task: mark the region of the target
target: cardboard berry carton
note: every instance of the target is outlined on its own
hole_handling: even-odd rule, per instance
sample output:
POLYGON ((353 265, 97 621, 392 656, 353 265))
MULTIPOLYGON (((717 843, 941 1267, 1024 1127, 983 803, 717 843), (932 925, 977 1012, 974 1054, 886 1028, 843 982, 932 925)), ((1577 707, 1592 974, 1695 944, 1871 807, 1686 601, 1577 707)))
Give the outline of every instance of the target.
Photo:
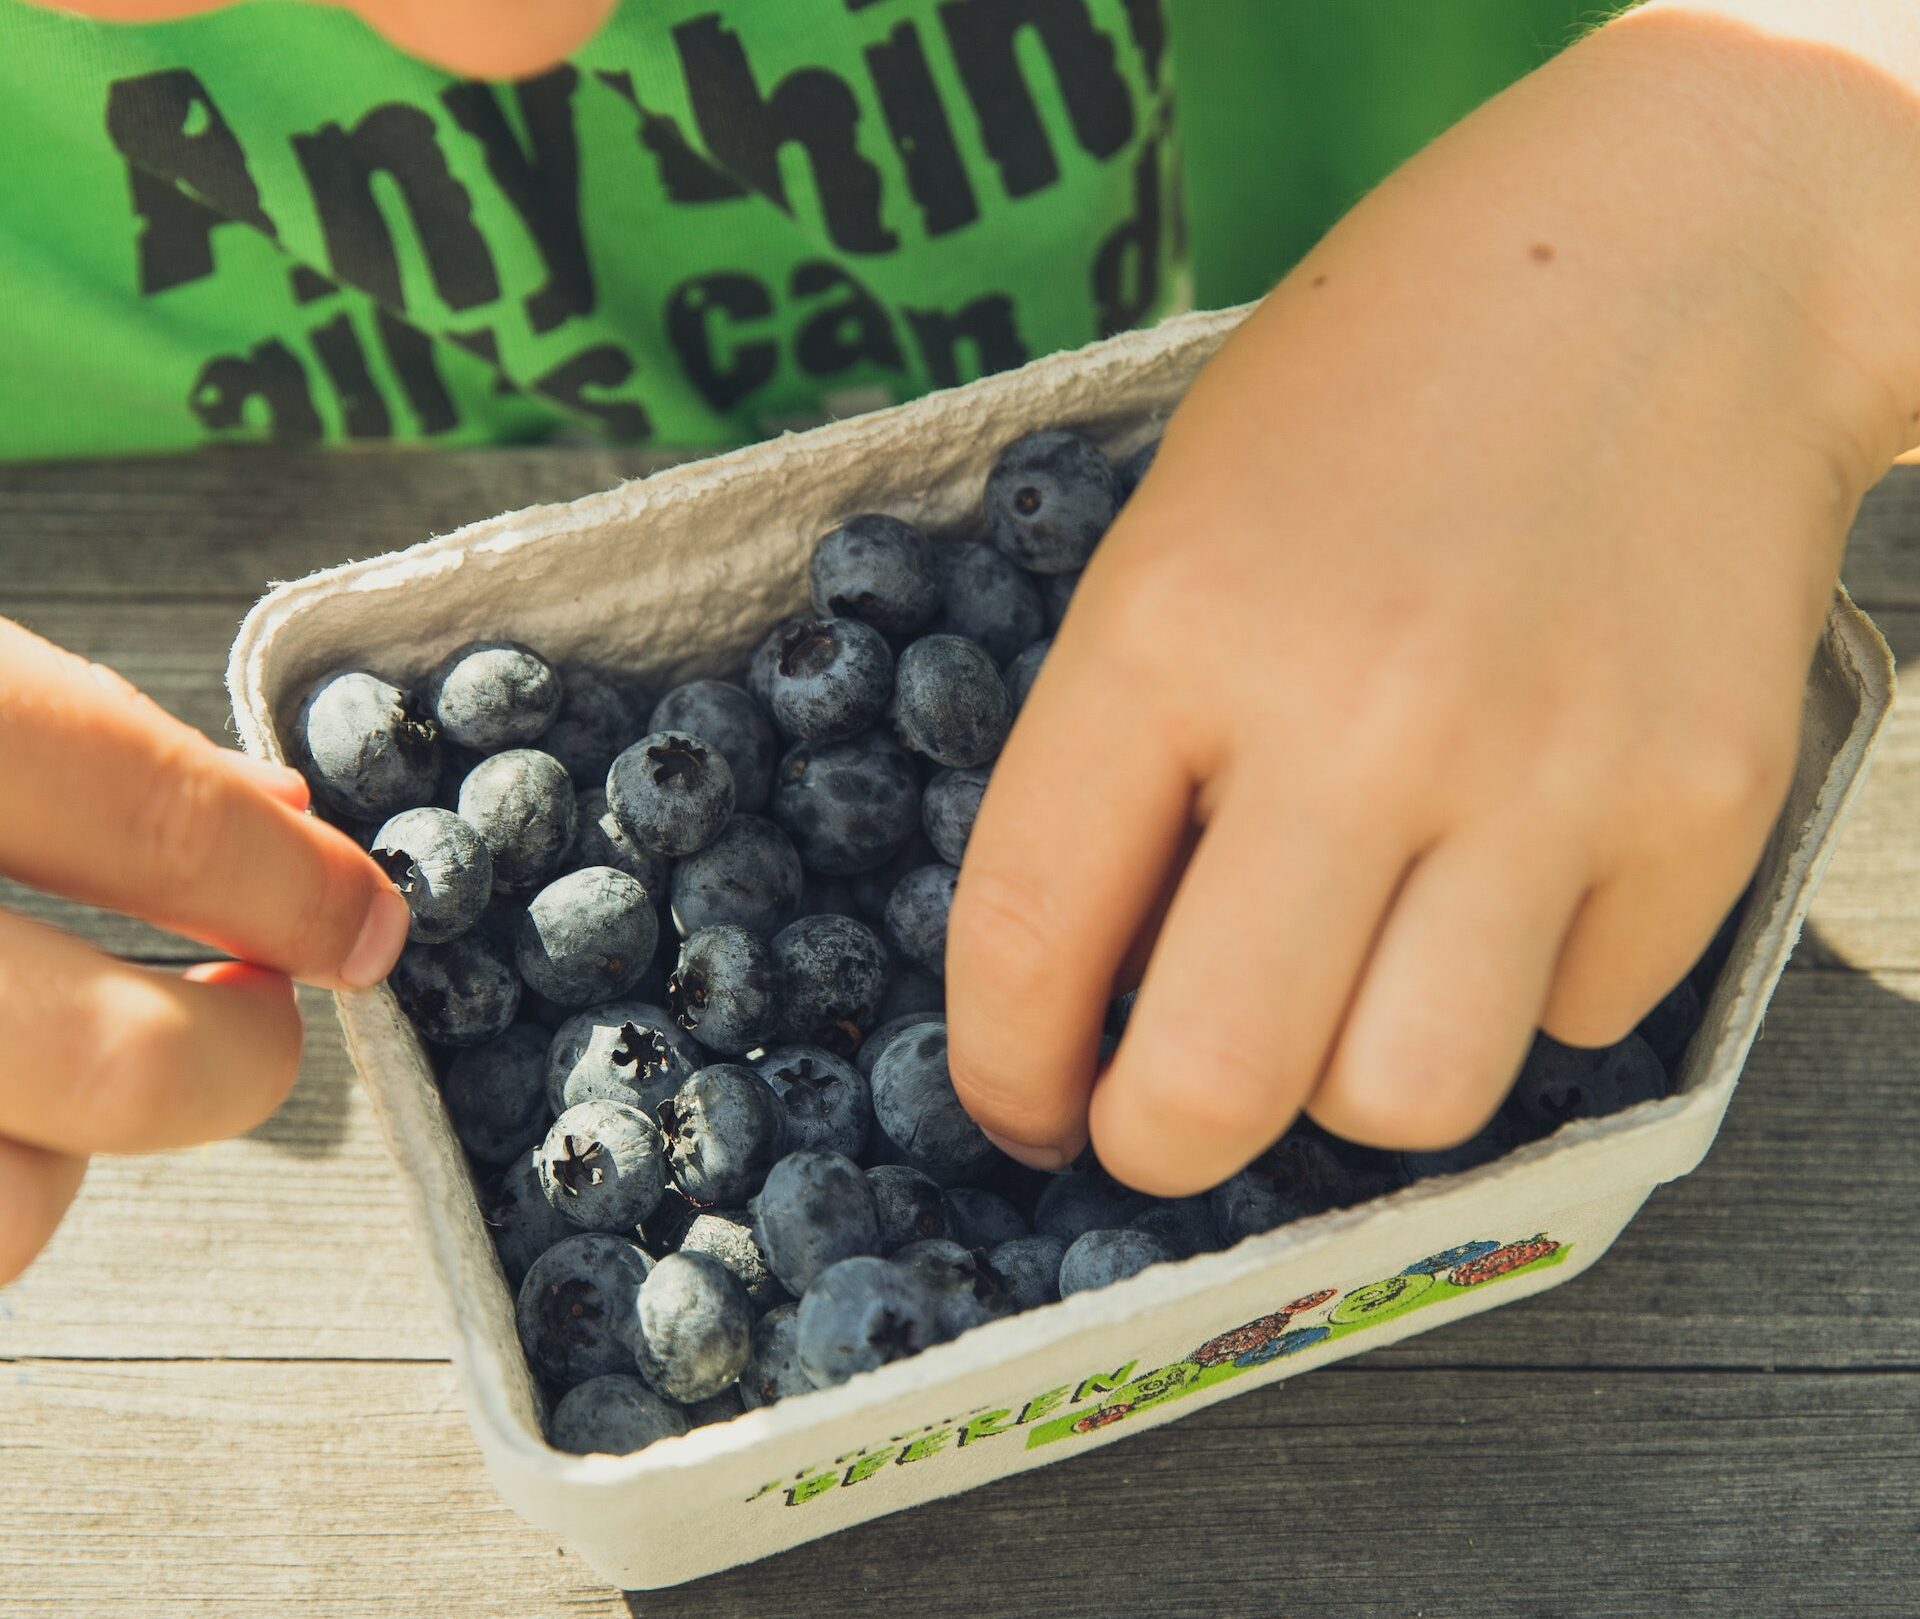
MULTIPOLYGON (((1573 1125, 1481 1169, 1433 1180, 987 1326, 880 1370, 621 1457, 566 1455, 547 1446, 505 1283, 422 1047, 386 988, 338 997, 347 1046, 375 1104, 443 1305, 455 1364, 478 1443, 502 1496, 528 1520, 566 1537, 607 1579, 630 1589, 685 1581, 881 1515, 1081 1453, 1280 1379, 1558 1285, 1598 1260, 1656 1185, 1691 1171, 1711 1143, 1891 702, 1892 658, 1871 623, 1839 591, 1810 671, 1797 771, 1726 964, 1669 1098, 1573 1125)), ((1244 310, 1192 315, 896 408, 677 468, 573 502, 501 515, 404 550, 277 587, 245 619, 227 677, 248 751, 285 760, 294 707, 315 678, 355 664, 410 678, 469 638, 511 635, 555 659, 628 669, 651 689, 738 668, 768 627, 806 602, 806 564, 813 541, 846 514, 876 509, 949 530, 975 514, 985 473, 1000 445, 1033 428, 1072 424, 1120 454, 1151 437, 1244 310)))

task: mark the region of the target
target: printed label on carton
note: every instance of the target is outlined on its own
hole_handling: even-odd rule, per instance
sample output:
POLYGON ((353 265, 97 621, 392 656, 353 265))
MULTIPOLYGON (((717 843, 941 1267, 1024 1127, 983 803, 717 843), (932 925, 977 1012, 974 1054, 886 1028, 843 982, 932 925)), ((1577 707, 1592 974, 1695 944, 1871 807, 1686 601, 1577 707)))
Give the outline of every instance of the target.
POLYGON ((1563 1263, 1573 1246, 1542 1234, 1506 1242, 1485 1239, 1465 1243, 1419 1259, 1395 1273, 1345 1290, 1326 1288, 1297 1297, 1266 1314, 1207 1339, 1178 1360, 1140 1373, 1138 1357, 1113 1366, 1091 1369, 1077 1380, 889 1437, 763 1486, 748 1500, 776 1499, 799 1507, 832 1490, 863 1484, 896 1467, 938 1459, 976 1443, 1022 1430, 1027 1451, 1093 1433, 1148 1411, 1417 1310, 1449 1301, 1489 1283, 1563 1263))

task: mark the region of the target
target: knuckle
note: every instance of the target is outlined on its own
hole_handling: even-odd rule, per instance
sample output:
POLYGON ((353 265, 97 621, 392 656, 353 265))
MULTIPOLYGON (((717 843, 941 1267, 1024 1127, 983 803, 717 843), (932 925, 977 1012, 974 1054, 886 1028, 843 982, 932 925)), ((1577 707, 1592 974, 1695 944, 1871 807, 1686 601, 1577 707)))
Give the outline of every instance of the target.
POLYGON ((1435 1151, 1460 1144, 1478 1131, 1496 1109, 1511 1075, 1469 1060, 1438 1061, 1430 1058, 1387 1061, 1360 1071, 1338 1063, 1313 1098, 1315 1116, 1325 1114, 1337 1133, 1363 1145, 1392 1150, 1435 1151))
POLYGON ((157 993, 119 994, 93 1021, 76 1051, 69 1081, 78 1131, 96 1151, 124 1152, 175 1144, 192 1067, 190 1020, 185 1008, 157 993))
POLYGON ((1152 1045, 1128 1053, 1124 1041, 1119 1061, 1127 1066, 1127 1092, 1132 1106, 1148 1121, 1177 1121, 1181 1136, 1226 1141, 1246 1139, 1250 1130, 1263 1130, 1275 1112, 1276 1098, 1286 1090, 1276 1060, 1257 1058, 1227 1041, 1197 1044, 1185 1039, 1172 1051, 1152 1045))
POLYGON ((1747 825, 1775 815, 1791 781, 1793 759, 1790 749, 1775 742, 1725 737, 1699 741, 1670 755, 1665 767, 1671 798, 1691 822, 1716 826, 1747 825))
POLYGON ((234 822, 234 796, 227 783, 209 766, 198 734, 168 738, 157 746, 148 779, 137 787, 132 801, 125 853, 135 875, 156 904, 167 905, 198 894, 221 878, 221 863, 230 848, 234 822))
POLYGON ((1050 1100, 1055 1094, 1033 1070, 1018 1073, 993 1064, 969 1063, 957 1060, 952 1073, 955 1089, 968 1113, 984 1126, 1021 1140, 1030 1132, 1048 1133, 1057 1125, 1056 1110, 1050 1100))
POLYGON ((964 981, 986 1003, 1008 997, 1023 1003, 1047 996, 1071 974, 1073 954, 1044 887, 991 867, 966 866, 955 894, 948 936, 948 976, 964 981))

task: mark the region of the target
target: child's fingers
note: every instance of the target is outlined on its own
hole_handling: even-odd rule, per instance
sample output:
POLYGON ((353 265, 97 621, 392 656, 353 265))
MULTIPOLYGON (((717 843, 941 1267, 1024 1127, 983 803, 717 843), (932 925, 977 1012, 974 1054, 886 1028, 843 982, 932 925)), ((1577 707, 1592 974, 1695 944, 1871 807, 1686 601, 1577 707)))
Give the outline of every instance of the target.
POLYGON ((1644 868, 1602 884, 1590 892, 1570 928, 1541 1018, 1541 1026, 1555 1038, 1572 1045, 1601 1046, 1623 1039, 1656 1003, 1685 976, 1744 889, 1761 852, 1757 843, 1739 852, 1717 848, 1683 868, 1644 868))
POLYGON ((960 1098, 983 1128, 1036 1163, 1056 1166, 1069 1160, 1085 1142, 1086 1107, 1104 1015, 1127 943, 1150 908, 1187 823, 1192 786, 1178 762, 1098 665, 1077 663, 1064 646, 1038 682, 997 766, 971 836, 947 931, 946 974, 953 1079, 960 1098))
POLYGON ((1529 1046, 1560 947, 1582 892, 1582 876, 1565 853, 1535 848, 1525 826, 1483 825, 1440 842, 1416 863, 1396 896, 1324 1076, 1306 1109, 1324 1128, 1350 1140, 1387 1148, 1437 1150, 1465 1140, 1487 1121, 1508 1090, 1529 1046))
POLYGON ((88 1163, 84 1157, 53 1152, 0 1136, 0 1288, 15 1280, 46 1244, 76 1194, 88 1163))
POLYGON ((1160 1196, 1183 1196, 1205 1191, 1244 1166, 1277 1137, 1298 1111, 1317 1080, 1378 923, 1404 867, 1405 836, 1384 817, 1314 813, 1276 783, 1237 782, 1209 822, 1168 914, 1115 1060, 1093 1090, 1090 1117, 1092 1139, 1102 1164, 1122 1182, 1160 1196))
POLYGON ((362 988, 383 978, 405 941, 407 904, 363 851, 348 836, 295 808, 305 800, 294 773, 223 749, 168 714, 116 676, 0 620, 0 862, 0 869, 31 885, 125 912, 329 988, 362 988))
POLYGON ((402 50, 457 73, 476 78, 519 79, 552 67, 592 38, 618 2, 612 0, 460 0, 340 0, 402 50))
POLYGON ((290 981, 280 975, 242 963, 220 963, 181 976, 154 972, 106 956, 62 932, 0 911, 0 1131, 0 1135, 60 1153, 133 1152, 184 1146, 240 1133, 264 1121, 286 1096, 298 1070, 303 1035, 290 981))

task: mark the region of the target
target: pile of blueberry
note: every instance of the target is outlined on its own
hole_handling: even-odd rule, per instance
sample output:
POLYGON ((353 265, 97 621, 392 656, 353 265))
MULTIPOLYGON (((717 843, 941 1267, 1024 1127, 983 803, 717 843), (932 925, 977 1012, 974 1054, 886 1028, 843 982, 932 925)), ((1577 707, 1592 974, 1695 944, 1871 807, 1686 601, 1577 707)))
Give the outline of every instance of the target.
MULTIPOLYGON (((933 539, 891 515, 854 515, 820 540, 810 565, 812 614, 780 622, 755 651, 741 683, 695 679, 645 704, 615 671, 554 667, 527 646, 497 640, 460 647, 411 690, 359 669, 330 675, 309 692, 296 720, 295 752, 321 810, 361 839, 410 903, 411 940, 389 982, 434 1059, 449 1118, 469 1157, 557 1447, 620 1453, 907 1356, 983 1323, 1435 1175, 1482 1164, 1562 1123, 1665 1094, 1730 933, 1627 1041, 1597 1053, 1538 1039, 1506 1107, 1477 1138, 1447 1153, 1389 1153, 1344 1143, 1303 1120, 1252 1166, 1204 1197, 1158 1201, 1115 1183, 1091 1160, 1051 1176, 1026 1169, 993 1149, 958 1102, 948 1073, 942 970, 948 905, 987 777, 1088 558, 1151 460, 1153 445, 1116 464, 1084 437, 1054 430, 1017 439, 991 468, 979 533, 933 539)), ((1108 1032, 1117 1038, 1132 998, 1120 997, 1108 1032)))

